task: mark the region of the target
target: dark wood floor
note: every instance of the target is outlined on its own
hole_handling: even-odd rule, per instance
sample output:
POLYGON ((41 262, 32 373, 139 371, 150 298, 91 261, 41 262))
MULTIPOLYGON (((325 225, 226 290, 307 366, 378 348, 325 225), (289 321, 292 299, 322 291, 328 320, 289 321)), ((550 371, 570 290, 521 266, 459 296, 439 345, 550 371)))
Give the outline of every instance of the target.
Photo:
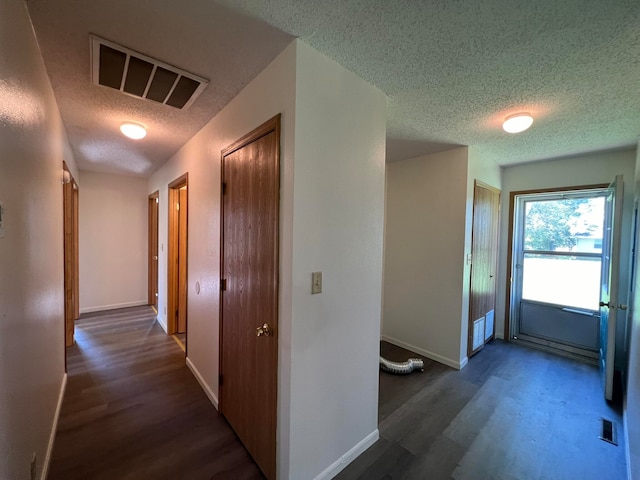
MULTIPOLYGON (((546 353, 495 340, 472 359, 463 370, 457 371, 425 359, 425 371, 407 376, 380 375, 379 441, 339 474, 337 479, 431 479, 482 480, 486 479, 619 480, 626 478, 624 435, 619 406, 608 405, 603 399, 598 370, 593 367, 546 353), (618 446, 599 440, 601 416, 614 421, 617 427, 618 446)), ((380 351, 387 359, 400 361, 416 355, 384 342, 380 351)))
POLYGON ((83 316, 76 324, 76 345, 68 349, 68 381, 49 472, 49 480, 77 480, 248 479, 263 478, 248 454, 226 422, 217 412, 185 364, 184 353, 172 337, 166 335, 154 320, 155 314, 150 307, 137 307, 83 316))
MULTIPOLYGON (((619 408, 608 405, 602 398, 598 371, 591 366, 496 340, 473 358, 461 372, 426 359, 424 372, 403 376, 380 373, 379 429, 382 438, 336 477, 340 479, 440 479, 473 480, 496 479, 544 479, 617 480, 626 478, 624 435, 619 408), (611 420, 617 425, 618 447, 599 440, 601 416, 611 420)), ((138 307, 88 315, 77 322, 76 345, 68 350, 68 381, 48 477, 52 480, 241 479, 264 478, 223 418, 218 414, 187 367, 180 346, 155 323, 152 309, 138 307)), ((380 353, 391 360, 403 360, 415 354, 383 342, 380 353)))

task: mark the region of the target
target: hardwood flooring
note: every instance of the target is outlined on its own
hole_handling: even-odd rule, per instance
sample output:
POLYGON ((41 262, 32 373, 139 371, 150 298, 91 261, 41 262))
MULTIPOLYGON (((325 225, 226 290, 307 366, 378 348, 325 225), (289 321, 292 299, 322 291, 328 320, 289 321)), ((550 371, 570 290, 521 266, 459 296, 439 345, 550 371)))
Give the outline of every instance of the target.
MULTIPOLYGON (((336 479, 429 479, 482 480, 486 479, 621 480, 626 478, 624 434, 619 406, 611 406, 604 401, 597 368, 553 355, 500 341, 492 341, 462 371, 456 371, 425 358, 425 372, 399 377, 380 372, 379 441, 338 475, 336 479), (599 440, 601 416, 616 423, 618 446, 599 440)), ((380 354, 391 360, 401 361, 416 355, 383 341, 380 354)))
MULTIPOLYGON (((487 479, 620 480, 626 478, 624 434, 619 407, 607 404, 603 399, 597 368, 542 352, 495 340, 488 345, 459 372, 425 358, 425 371, 401 377, 380 372, 379 441, 338 475, 338 479, 429 479, 482 480, 487 479), (616 423, 618 446, 599 440, 601 416, 616 423)), ((68 349, 68 381, 49 472, 49 480, 259 479, 264 478, 223 417, 218 414, 185 364, 183 350, 154 321, 155 313, 146 306, 85 315, 76 324, 76 345, 68 349)), ((380 353, 391 360, 404 360, 413 354, 383 341, 380 353)))
POLYGON ((173 338, 167 336, 154 319, 156 315, 150 307, 135 307, 83 316, 76 324, 76 345, 68 349, 68 380, 48 476, 50 480, 81 480, 246 479, 263 479, 262 475, 223 417, 219 415, 185 364, 184 354, 173 338))

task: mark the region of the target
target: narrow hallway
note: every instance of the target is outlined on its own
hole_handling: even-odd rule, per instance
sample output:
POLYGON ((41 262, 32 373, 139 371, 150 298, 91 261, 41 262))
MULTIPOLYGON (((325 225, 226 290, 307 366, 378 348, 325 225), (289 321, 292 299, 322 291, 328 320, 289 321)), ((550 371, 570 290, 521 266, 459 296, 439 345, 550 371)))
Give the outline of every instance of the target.
POLYGON ((76 344, 68 349, 68 380, 48 476, 49 480, 150 479, 262 479, 262 475, 223 417, 219 415, 186 365, 183 352, 176 343, 155 321, 155 315, 150 307, 144 306, 83 315, 76 323, 76 344))

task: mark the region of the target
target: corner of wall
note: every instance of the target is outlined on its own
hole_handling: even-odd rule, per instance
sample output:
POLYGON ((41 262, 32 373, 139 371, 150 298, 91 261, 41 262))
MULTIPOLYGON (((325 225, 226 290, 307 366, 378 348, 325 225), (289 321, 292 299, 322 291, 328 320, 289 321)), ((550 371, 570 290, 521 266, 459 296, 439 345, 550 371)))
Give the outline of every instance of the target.
POLYGON ((336 476, 353 461, 360 455, 376 442, 379 440, 379 430, 376 429, 364 438, 332 464, 314 478, 314 480, 330 480, 336 476))
POLYGON ((465 280, 469 274, 465 260, 467 229, 467 208, 469 156, 469 147, 460 147, 447 151, 387 164, 387 184, 385 251, 384 310, 383 334, 419 348, 432 358, 458 369, 466 354, 466 327, 464 323, 468 309, 468 288, 465 280), (417 218, 414 212, 417 205, 423 208, 430 205, 438 205, 437 209, 426 208, 417 218))
POLYGON ((384 190, 385 97, 381 91, 310 46, 298 41, 296 46, 295 127, 295 156, 294 177, 288 185, 293 195, 291 276, 293 290, 289 299, 292 305, 290 399, 289 412, 290 450, 288 467, 281 462, 279 478, 331 478, 374 440, 377 434, 379 325, 381 303, 384 190), (309 273, 322 270, 325 281, 322 295, 312 295, 307 288, 309 273), (322 374, 328 370, 334 372, 330 377, 322 374), (349 357, 348 366, 342 361, 349 357))
POLYGON ((167 325, 166 320, 164 317, 159 314, 157 314, 156 319, 157 322, 161 327, 164 331, 166 333, 168 333, 168 329, 167 325))
POLYGON ((219 404, 218 399, 213 390, 206 381, 202 375, 196 367, 191 361, 189 357, 186 358, 186 363, 188 367, 192 372, 195 377, 205 392, 207 396, 216 409, 219 410, 219 404))
MULTIPOLYGON (((443 356, 439 354, 420 347, 386 335, 382 335, 381 340, 418 354, 442 364, 458 370, 462 369, 468 363, 468 359, 465 354, 459 359, 455 359, 443 356)), ((466 344, 465 346, 465 352, 466 350, 466 344)))

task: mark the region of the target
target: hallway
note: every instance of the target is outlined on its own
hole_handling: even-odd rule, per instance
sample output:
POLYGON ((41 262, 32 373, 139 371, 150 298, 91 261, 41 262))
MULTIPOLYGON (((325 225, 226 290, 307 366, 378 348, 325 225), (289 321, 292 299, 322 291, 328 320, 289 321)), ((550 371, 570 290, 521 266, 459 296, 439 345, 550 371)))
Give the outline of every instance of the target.
POLYGON ((244 479, 259 479, 263 477, 223 417, 219 415, 186 365, 184 354, 172 337, 168 336, 156 322, 154 311, 144 306, 83 315, 76 323, 76 344, 68 349, 68 380, 49 471, 49 480, 81 480, 244 479))

